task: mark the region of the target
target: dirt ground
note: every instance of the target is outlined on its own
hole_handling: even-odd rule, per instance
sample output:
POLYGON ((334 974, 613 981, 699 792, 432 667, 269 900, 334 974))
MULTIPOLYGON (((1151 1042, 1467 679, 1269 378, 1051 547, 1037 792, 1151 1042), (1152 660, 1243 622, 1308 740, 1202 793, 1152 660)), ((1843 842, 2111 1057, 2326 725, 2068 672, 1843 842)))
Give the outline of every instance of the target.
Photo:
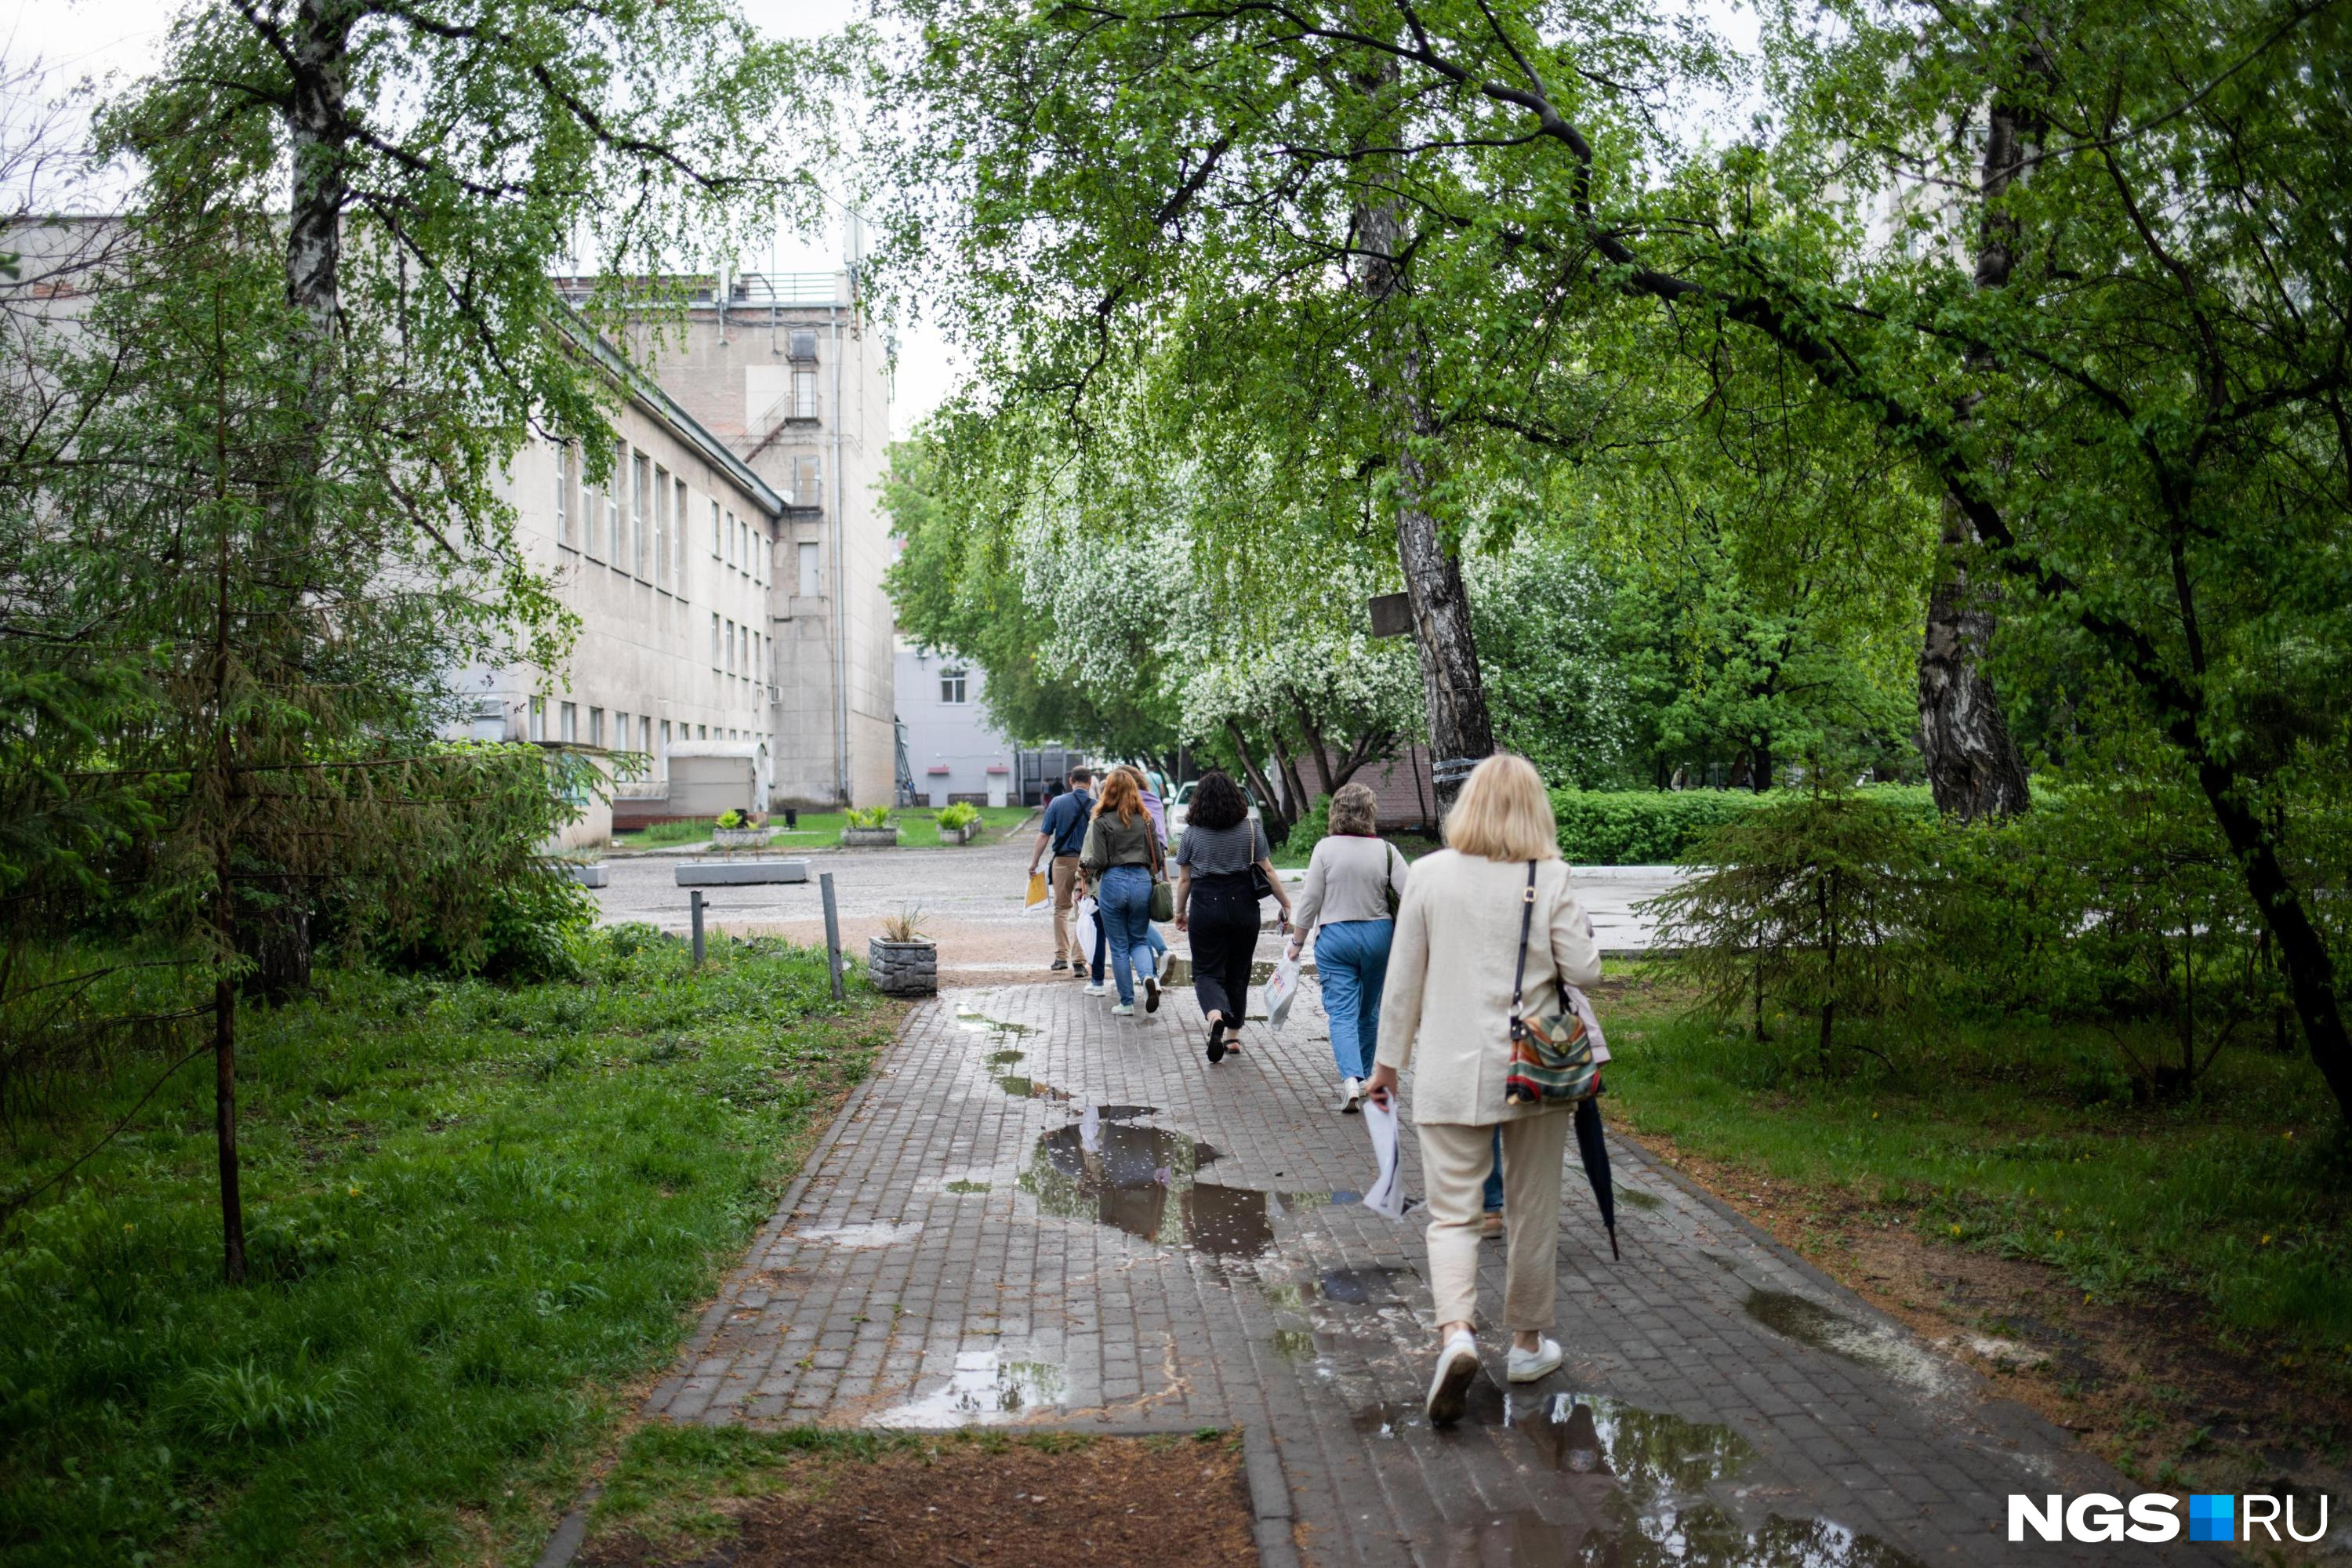
POLYGON ((2155 1485, 2192 1485, 2201 1489, 2334 1494, 2351 1490, 2352 1405, 2315 1379, 2296 1377, 2293 1359, 2259 1346, 2226 1344, 2202 1312, 2187 1300, 2119 1304, 2087 1300, 2052 1268, 1937 1244, 1895 1215, 1842 1193, 1795 1186, 1685 1153, 1665 1138, 1643 1137, 1643 1143, 1876 1306, 1985 1373, 1996 1389, 2075 1434, 2127 1476, 2155 1485))
POLYGON ((1250 1564, 1258 1561, 1238 1441, 1105 1437, 1066 1447, 965 1443, 890 1451, 871 1458, 821 1453, 798 1455, 762 1477, 758 1496, 711 1499, 694 1534, 656 1542, 629 1527, 593 1534, 577 1560, 585 1568, 858 1568, 867 1565, 947 1565, 950 1568, 1097 1568, 1104 1563, 1143 1568, 1187 1568, 1196 1563, 1250 1564))

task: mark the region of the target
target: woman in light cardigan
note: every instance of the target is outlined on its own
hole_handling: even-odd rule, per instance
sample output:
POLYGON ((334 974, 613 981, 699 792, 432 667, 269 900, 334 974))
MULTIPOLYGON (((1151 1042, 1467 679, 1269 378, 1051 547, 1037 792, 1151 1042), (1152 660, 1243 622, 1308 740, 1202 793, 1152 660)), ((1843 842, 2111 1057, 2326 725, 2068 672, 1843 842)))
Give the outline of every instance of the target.
POLYGON ((1286 953, 1297 960, 1312 934, 1334 1062, 1340 1079, 1339 1110, 1356 1114, 1379 1032, 1381 995, 1395 923, 1388 902, 1391 892, 1401 899, 1410 868, 1402 854, 1377 836, 1377 798, 1367 785, 1352 782, 1342 785, 1330 801, 1329 835, 1315 845, 1286 953))
POLYGON ((1601 975, 1598 946, 1559 852, 1555 820, 1540 779, 1524 758, 1497 754, 1479 763, 1444 824, 1447 848, 1416 861, 1400 909, 1381 1008, 1383 1023, 1366 1097, 1388 1106, 1405 1067, 1414 1067, 1413 1116, 1422 1151, 1429 1221, 1427 1237, 1440 1349, 1426 1408, 1435 1425, 1458 1421, 1479 1365, 1474 1326, 1483 1181, 1490 1168, 1492 1128, 1501 1127, 1507 1250, 1504 1317, 1513 1339, 1506 1370, 1512 1383, 1535 1383, 1561 1365, 1562 1349, 1547 1332, 1555 1323, 1556 1253, 1564 1147, 1572 1115, 1567 1104, 1507 1105, 1504 1096, 1511 1053, 1508 1025, 1523 913, 1530 913, 1520 1010, 1528 1016, 1559 1012, 1556 981, 1588 987, 1601 975))

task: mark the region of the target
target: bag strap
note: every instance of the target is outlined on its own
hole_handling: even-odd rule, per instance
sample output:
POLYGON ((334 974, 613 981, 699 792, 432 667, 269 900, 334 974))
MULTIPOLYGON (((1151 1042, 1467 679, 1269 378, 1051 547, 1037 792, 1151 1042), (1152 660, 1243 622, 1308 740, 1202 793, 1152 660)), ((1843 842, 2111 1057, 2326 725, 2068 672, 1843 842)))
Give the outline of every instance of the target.
POLYGON ((1522 928, 1515 968, 1514 985, 1510 1013, 1511 1022, 1516 1025, 1519 1019, 1528 949, 1532 929, 1532 915, 1536 896, 1536 878, 1537 863, 1532 858, 1528 864, 1528 880, 1523 895, 1522 928))

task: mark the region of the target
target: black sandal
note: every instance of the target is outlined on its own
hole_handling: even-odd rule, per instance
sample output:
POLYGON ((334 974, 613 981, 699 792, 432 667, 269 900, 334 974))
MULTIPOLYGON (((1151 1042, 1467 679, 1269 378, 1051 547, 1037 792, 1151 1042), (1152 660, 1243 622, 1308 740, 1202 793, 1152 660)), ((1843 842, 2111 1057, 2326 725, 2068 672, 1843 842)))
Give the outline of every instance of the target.
POLYGON ((1205 1050, 1206 1059, 1213 1065, 1219 1063, 1224 1055, 1226 1049, 1222 1037, 1226 1024, 1221 1015, 1217 1019, 1211 1023, 1205 1050))

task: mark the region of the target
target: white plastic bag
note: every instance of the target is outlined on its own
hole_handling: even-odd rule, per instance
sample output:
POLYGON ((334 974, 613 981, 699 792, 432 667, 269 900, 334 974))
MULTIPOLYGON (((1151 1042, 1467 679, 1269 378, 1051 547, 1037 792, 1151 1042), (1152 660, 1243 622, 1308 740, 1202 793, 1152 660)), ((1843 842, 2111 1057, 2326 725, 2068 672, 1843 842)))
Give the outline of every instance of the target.
POLYGON ((1392 1101, 1385 1107, 1368 1098, 1361 1104, 1362 1119, 1372 1143, 1376 1165, 1376 1180, 1361 1199, 1367 1208, 1391 1220, 1402 1217, 1407 1206, 1401 1186, 1398 1116, 1392 1101))
POLYGON ((1264 988, 1266 1009, 1266 1018, 1270 1027, 1279 1029, 1283 1025, 1298 991, 1302 966, 1299 961, 1286 957, 1277 962, 1264 988))
POLYGON ((1097 917, 1097 900, 1091 895, 1078 900, 1076 904, 1073 929, 1079 968, 1090 964, 1095 943, 1097 917))

